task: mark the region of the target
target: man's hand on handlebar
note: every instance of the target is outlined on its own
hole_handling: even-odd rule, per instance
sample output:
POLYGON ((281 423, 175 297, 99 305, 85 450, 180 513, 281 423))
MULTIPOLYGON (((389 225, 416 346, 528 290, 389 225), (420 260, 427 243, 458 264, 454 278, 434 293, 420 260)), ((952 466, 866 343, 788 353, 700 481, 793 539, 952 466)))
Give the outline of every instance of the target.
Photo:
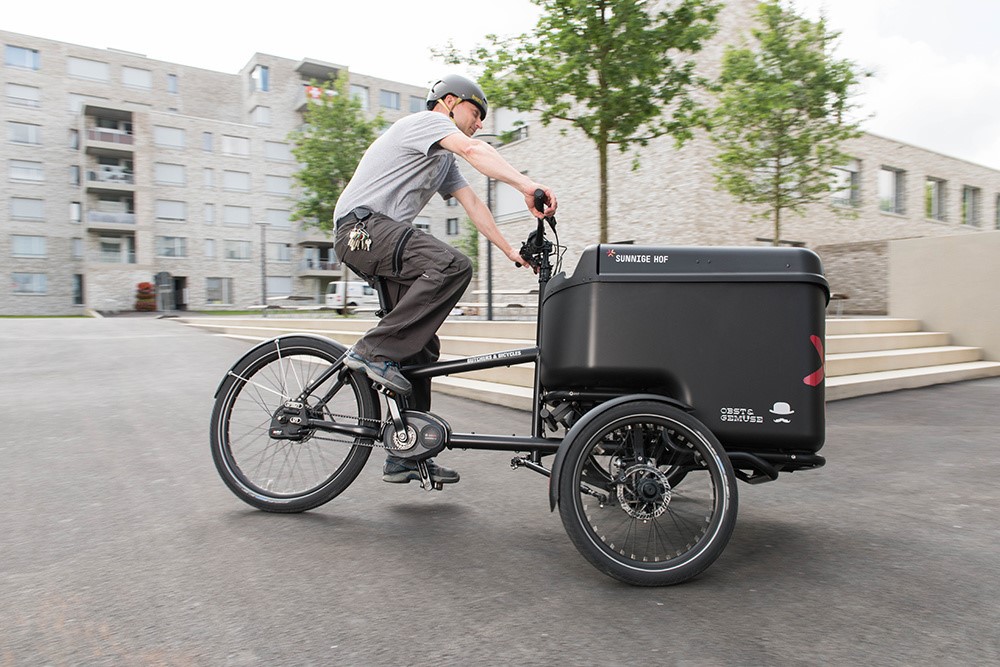
POLYGON ((540 184, 535 183, 525 195, 525 200, 528 210, 537 218, 553 216, 557 208, 557 200, 553 191, 549 188, 540 184), (543 210, 537 210, 535 203, 535 194, 536 190, 540 190, 545 193, 545 200, 543 210))

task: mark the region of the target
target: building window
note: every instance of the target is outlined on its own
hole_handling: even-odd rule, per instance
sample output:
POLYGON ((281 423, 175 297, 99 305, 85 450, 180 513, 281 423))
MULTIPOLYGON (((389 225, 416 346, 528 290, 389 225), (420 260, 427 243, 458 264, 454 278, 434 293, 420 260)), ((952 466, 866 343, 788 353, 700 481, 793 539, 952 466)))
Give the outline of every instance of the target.
POLYGON ((362 110, 367 111, 369 110, 369 91, 367 87, 353 84, 351 84, 349 88, 350 95, 353 100, 357 100, 360 104, 362 110))
POLYGON ((224 240, 224 255, 226 260, 249 260, 251 256, 251 245, 249 241, 241 240, 224 240))
POLYGON ((72 287, 73 291, 73 305, 84 305, 84 291, 83 287, 84 283, 84 276, 81 274, 73 274, 73 283, 72 287))
POLYGON ((385 109, 396 110, 400 109, 400 94, 397 92, 384 90, 380 90, 380 106, 385 109))
POLYGON ((291 226, 290 211, 279 209, 266 209, 266 220, 267 224, 275 228, 289 229, 291 226))
POLYGON ((292 294, 292 280, 291 276, 266 276, 266 288, 268 296, 286 296, 292 294))
POLYGON ((72 185, 80 185, 81 179, 81 171, 79 165, 69 165, 69 183, 72 185))
POLYGON ((182 222, 186 220, 186 203, 182 201, 164 200, 155 200, 155 216, 157 220, 170 221, 178 221, 182 222))
POLYGON ((67 60, 67 75, 74 77, 88 79, 98 81, 110 81, 110 67, 108 63, 70 56, 67 60))
POLYGON ((285 176, 271 175, 265 175, 265 191, 271 194, 288 195, 291 191, 291 179, 285 176))
POLYGON ((271 111, 270 107, 262 106, 256 106, 251 112, 251 118, 255 124, 263 126, 271 126, 271 111))
POLYGON ((209 189, 214 188, 214 170, 211 168, 203 168, 203 187, 209 189))
POLYGON ((44 178, 43 163, 39 162, 20 160, 10 160, 9 166, 9 170, 10 179, 16 181, 43 182, 44 178))
POLYGON ((14 294, 31 295, 42 295, 47 293, 47 274, 41 273, 32 273, 14 272, 12 275, 13 288, 12 290, 14 294))
POLYGON ((78 150, 80 146, 80 142, 79 137, 80 137, 79 130, 75 129, 70 129, 68 137, 68 147, 74 150, 78 150))
POLYGON ((249 192, 251 188, 251 174, 248 172, 244 172, 225 170, 223 173, 223 190, 249 192))
POLYGON ((291 262, 291 245, 286 243, 268 243, 267 254, 268 261, 277 262, 291 262))
POLYGON ((205 203, 203 211, 204 223, 207 225, 214 225, 215 221, 215 205, 211 203, 205 203))
POLYGON ((83 259, 83 238, 71 238, 71 255, 72 259, 83 259))
POLYGON ((183 129, 163 126, 154 126, 153 131, 153 136, 154 144, 161 147, 174 148, 185 148, 185 133, 183 129))
POLYGON ((99 238, 99 246, 98 261, 105 263, 132 264, 136 263, 135 252, 135 242, 133 236, 107 236, 99 238))
POLYGON ((234 302, 233 295, 233 278, 208 277, 206 280, 206 304, 213 305, 230 305, 234 302))
POLYGON ((212 132, 202 132, 202 150, 206 152, 212 152, 213 148, 213 136, 212 132))
POLYGON ((927 219, 940 221, 945 221, 945 201, 946 181, 936 178, 928 177, 925 183, 925 216, 927 219))
POLYGON ((457 207, 459 203, 457 199, 453 196, 450 196, 446 201, 446 206, 449 207, 457 207))
POLYGON ((6 45, 5 50, 5 64, 9 66, 17 67, 34 70, 40 69, 40 56, 37 50, 10 45, 6 45))
POLYGON ((38 221, 44 221, 44 200, 36 199, 13 197, 9 201, 9 211, 12 219, 16 219, 38 221))
POLYGON ((429 233, 431 228, 430 221, 429 217, 423 216, 419 216, 414 220, 413 224, 415 228, 424 232, 429 233))
POLYGON ((41 106, 41 100, 40 89, 36 87, 12 83, 6 83, 6 99, 9 104, 36 108, 41 106))
POLYGON ((860 166, 858 160, 851 160, 847 164, 833 169, 833 182, 831 190, 831 202, 834 206, 843 207, 857 207, 860 202, 860 166))
POLYGON ((230 226, 240 226, 244 227, 249 226, 251 219, 251 209, 248 207, 225 205, 223 208, 223 224, 230 226))
POLYGON ((901 215, 905 213, 905 200, 904 191, 905 171, 898 169, 884 166, 879 170, 878 183, 878 192, 880 211, 901 215))
POLYGON ((185 183, 185 169, 184 165, 164 163, 154 163, 154 180, 156 184, 163 185, 172 185, 183 186, 185 183))
POLYGON ((70 205, 69 217, 71 223, 77 224, 81 223, 82 219, 82 206, 81 202, 71 202, 70 205))
POLYGON ((187 257, 186 241, 186 237, 156 236, 156 253, 158 257, 187 257))
POLYGON ((11 235, 11 253, 12 257, 27 258, 46 258, 46 238, 42 236, 11 235))
POLYGON ((152 71, 125 66, 122 66, 122 84, 128 87, 148 90, 152 90, 152 71))
POLYGON ((409 98, 409 111, 412 113, 418 112, 426 109, 426 101, 424 98, 417 96, 412 96, 412 94, 409 98))
POLYGON ((459 223, 458 218, 448 218, 446 226, 446 233, 451 236, 458 235, 459 231, 459 223))
POLYGON ((292 161, 293 157, 290 145, 283 142, 265 141, 264 147, 265 151, 265 158, 269 160, 282 161, 292 161))
POLYGON ((205 238, 203 242, 203 256, 207 258, 215 258, 216 254, 216 246, 215 239, 209 239, 205 238))
POLYGON ((178 76, 175 74, 167 74, 167 92, 174 94, 178 93, 179 88, 178 83, 178 76))
POLYGON ((268 66, 258 65, 252 69, 250 76, 251 88, 251 92, 268 92, 270 88, 269 77, 269 70, 268 66))
POLYGON ((250 155, 250 139, 246 137, 223 135, 221 149, 222 153, 227 155, 246 156, 250 155))
POLYGON ((37 145, 41 145, 41 126, 37 125, 12 121, 8 121, 8 141, 15 143, 37 145))
POLYGON ((981 193, 981 189, 970 186, 963 186, 962 213, 962 224, 973 226, 980 226, 981 193))

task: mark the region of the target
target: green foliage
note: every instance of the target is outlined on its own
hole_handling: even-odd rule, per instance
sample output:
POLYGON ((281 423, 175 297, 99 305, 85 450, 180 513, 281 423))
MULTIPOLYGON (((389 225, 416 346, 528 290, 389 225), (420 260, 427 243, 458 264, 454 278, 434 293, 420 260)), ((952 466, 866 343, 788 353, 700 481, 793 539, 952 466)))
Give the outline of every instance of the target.
POLYGON ((776 0, 761 3, 758 14, 761 27, 752 32, 757 47, 726 48, 718 88, 720 104, 712 114, 712 137, 719 149, 716 161, 718 184, 741 202, 765 207, 757 216, 774 220, 774 245, 780 242, 781 216, 786 209, 802 214, 804 206, 827 199, 835 183, 830 171, 850 160, 840 149, 841 142, 861 135, 859 124, 847 120, 852 92, 864 73, 856 70, 852 62, 834 58, 831 51, 838 34, 828 31, 824 21, 813 22, 802 18, 776 0))
POLYGON ((360 103, 349 95, 347 78, 346 74, 322 85, 313 82, 314 88, 326 91, 325 95, 309 100, 302 129, 291 132, 289 138, 294 144, 292 152, 302 168, 294 175, 301 192, 294 208, 291 218, 328 231, 332 230, 334 209, 339 196, 353 175, 364 152, 376 137, 384 122, 381 115, 372 120, 366 119, 360 103))
POLYGON ((600 241, 607 241, 608 147, 617 146, 621 151, 642 146, 655 137, 671 134, 679 144, 691 136, 693 127, 702 120, 703 112, 690 94, 701 83, 694 71, 694 62, 685 58, 701 50, 703 42, 714 33, 714 19, 719 6, 711 0, 680 0, 667 9, 654 11, 645 0, 532 0, 544 10, 532 33, 506 39, 488 34, 489 43, 462 57, 451 48, 442 54, 450 61, 484 69, 480 81, 492 106, 537 112, 543 125, 558 119, 572 124, 597 146, 600 163, 600 241))
POLYGON ((469 258, 472 262, 474 274, 478 272, 479 244, 479 240, 480 236, 478 230, 472 222, 470 218, 466 217, 462 221, 462 233, 459 239, 456 240, 453 245, 469 258))

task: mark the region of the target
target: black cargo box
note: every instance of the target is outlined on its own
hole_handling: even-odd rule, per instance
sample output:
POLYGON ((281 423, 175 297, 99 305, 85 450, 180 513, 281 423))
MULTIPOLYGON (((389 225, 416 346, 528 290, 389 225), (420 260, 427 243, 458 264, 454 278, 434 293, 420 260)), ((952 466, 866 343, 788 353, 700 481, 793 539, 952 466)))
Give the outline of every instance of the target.
POLYGON ((824 350, 826 308, 830 292, 818 255, 802 248, 646 247, 627 245, 599 245, 586 248, 572 276, 555 275, 545 291, 540 349, 541 381, 544 389, 613 389, 628 393, 651 392, 668 395, 694 408, 694 415, 709 427, 727 449, 817 452, 825 438, 824 350))

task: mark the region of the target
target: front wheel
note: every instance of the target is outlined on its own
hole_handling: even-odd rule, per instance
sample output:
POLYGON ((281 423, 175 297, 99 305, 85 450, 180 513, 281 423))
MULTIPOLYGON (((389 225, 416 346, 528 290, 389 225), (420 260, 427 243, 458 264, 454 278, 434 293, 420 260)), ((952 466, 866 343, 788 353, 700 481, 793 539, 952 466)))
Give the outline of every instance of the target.
POLYGON ((719 557, 730 539, 737 516, 737 493, 734 473, 722 446, 704 425, 686 412, 656 401, 638 401, 615 406, 586 426, 568 447, 559 480, 560 515, 567 533, 581 554, 598 569, 617 579, 634 585, 659 586, 681 583, 698 575, 719 557), (685 484, 676 487, 682 477, 685 484))
POLYGON ((359 374, 343 368, 306 392, 342 355, 344 348, 335 342, 304 336, 288 336, 274 339, 256 349, 232 369, 218 392, 211 420, 211 447, 214 462, 223 481, 239 498, 259 509, 276 512, 302 512, 326 503, 345 490, 359 474, 370 455, 372 441, 307 429, 291 438, 272 438, 270 432, 274 415, 287 401, 299 401, 306 405, 310 418, 334 421, 356 426, 373 426, 379 423, 379 405, 367 380, 359 374))

